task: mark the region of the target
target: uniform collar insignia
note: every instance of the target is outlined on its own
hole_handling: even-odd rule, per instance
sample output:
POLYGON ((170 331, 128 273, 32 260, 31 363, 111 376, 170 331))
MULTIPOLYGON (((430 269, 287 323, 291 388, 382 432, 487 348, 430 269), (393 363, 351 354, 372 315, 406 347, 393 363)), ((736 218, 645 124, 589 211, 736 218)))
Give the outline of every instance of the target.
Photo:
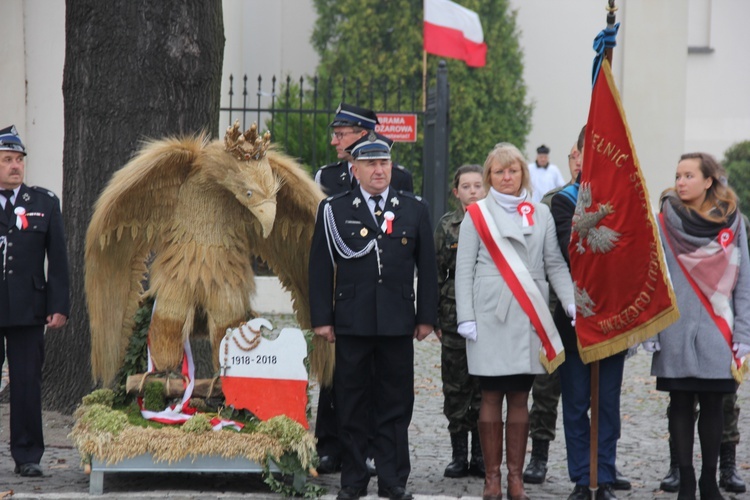
POLYGON ((399 202, 398 198, 394 196, 394 197, 391 198, 390 202, 394 207, 398 206, 400 202, 399 202))
POLYGON ((27 202, 30 200, 30 196, 29 194, 25 192, 22 196, 22 199, 27 202))
POLYGON ((353 205, 357 208, 359 208, 359 206, 361 203, 362 202, 360 198, 358 196, 353 200, 352 205, 353 205))

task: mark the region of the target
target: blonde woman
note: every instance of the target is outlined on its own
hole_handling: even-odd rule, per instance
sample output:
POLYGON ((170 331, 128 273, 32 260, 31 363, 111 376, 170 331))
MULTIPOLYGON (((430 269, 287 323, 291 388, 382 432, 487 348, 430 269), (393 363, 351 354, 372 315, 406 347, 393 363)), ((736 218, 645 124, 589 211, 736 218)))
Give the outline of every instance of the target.
MULTIPOLYGON (((527 163, 518 149, 512 145, 501 142, 490 152, 484 164, 483 178, 489 192, 486 198, 469 207, 460 228, 456 267, 456 288, 458 332, 467 339, 467 357, 469 373, 479 378, 482 395, 478 425, 486 471, 483 499, 498 499, 502 497, 500 470, 504 440, 507 460, 507 493, 511 500, 527 499, 521 475, 525 456, 529 426, 527 400, 535 375, 546 372, 540 356, 541 347, 555 345, 559 354, 562 345, 547 306, 549 290, 548 277, 561 301, 574 314, 573 288, 566 264, 559 249, 554 222, 546 205, 531 202, 530 181, 527 163), (508 401, 503 437, 503 401, 508 401)), ((545 366, 550 369, 563 358, 559 356, 545 366)))

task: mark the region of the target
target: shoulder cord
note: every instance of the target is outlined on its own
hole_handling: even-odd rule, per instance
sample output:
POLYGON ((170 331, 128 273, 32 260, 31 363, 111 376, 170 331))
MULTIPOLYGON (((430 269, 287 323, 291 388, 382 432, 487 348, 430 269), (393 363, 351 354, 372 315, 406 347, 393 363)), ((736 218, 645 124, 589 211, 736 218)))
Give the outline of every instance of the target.
POLYGON ((369 254, 374 248, 376 256, 378 268, 378 274, 381 275, 380 255, 377 239, 373 239, 361 250, 356 252, 346 245, 339 233, 336 225, 334 216, 330 204, 326 204, 324 208, 324 213, 323 215, 325 227, 325 232, 331 261, 335 266, 335 260, 332 248, 332 243, 337 252, 342 258, 347 259, 359 258, 369 254))
POLYGON ((2 247, 3 257, 3 279, 5 279, 6 266, 7 252, 7 237, 5 236, 0 236, 0 247, 2 247))

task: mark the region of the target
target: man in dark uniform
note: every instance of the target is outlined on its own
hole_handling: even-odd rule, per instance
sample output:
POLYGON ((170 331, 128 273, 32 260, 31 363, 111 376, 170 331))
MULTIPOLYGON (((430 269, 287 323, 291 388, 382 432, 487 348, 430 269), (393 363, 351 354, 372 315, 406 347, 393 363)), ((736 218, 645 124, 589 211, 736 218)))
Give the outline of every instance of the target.
MULTIPOLYGON (((328 195, 332 195, 349 191, 356 187, 357 182, 351 172, 353 159, 347 149, 365 135, 374 130, 378 120, 377 115, 371 110, 344 103, 340 103, 330 127, 332 131, 331 145, 335 147, 338 157, 341 161, 321 167, 315 175, 315 180, 328 195)), ((317 440, 317 450, 320 460, 317 471, 323 475, 339 471, 341 466, 341 448, 338 437, 338 426, 334 406, 335 394, 334 385, 320 388, 315 429, 315 436, 317 440)), ((411 174, 403 167, 394 165, 392 168, 391 189, 413 192, 413 182, 411 174)), ((376 473, 374 461, 368 456, 368 468, 372 476, 376 473)))
MULTIPOLYGON (((356 180, 352 174, 352 158, 347 149, 370 131, 374 131, 375 125, 379 123, 377 116, 372 110, 351 105, 340 103, 330 127, 332 131, 331 136, 331 145, 335 147, 339 161, 322 167, 315 173, 315 180, 328 195, 338 194, 350 190, 356 186, 356 180)), ((402 166, 394 164, 392 168, 391 185, 392 189, 413 192, 413 179, 411 173, 402 166)))
POLYGON ((0 366, 8 358, 10 382, 10 450, 15 463, 15 472, 28 477, 42 476, 42 470, 39 464, 44 451, 42 424, 41 391, 42 366, 44 358, 44 330, 63 327, 69 314, 69 283, 67 253, 59 200, 51 191, 37 187, 28 187, 24 182, 26 149, 13 126, 0 130, 0 201, 4 207, 0 218, 0 247, 3 253, 2 281, 0 285, 0 366), (45 279, 45 256, 47 261, 47 273, 45 279))
POLYGON ((353 173, 359 184, 357 189, 329 197, 319 207, 310 253, 310 300, 311 320, 315 333, 336 344, 336 366, 334 381, 342 456, 340 500, 356 499, 366 495, 370 477, 366 465, 370 427, 368 411, 371 400, 375 406, 375 435, 373 446, 378 478, 378 495, 397 500, 408 500, 412 498, 405 488, 410 471, 408 432, 414 401, 413 338, 421 340, 434 330, 437 319, 437 272, 432 232, 427 206, 414 194, 389 188, 391 178, 390 141, 371 132, 348 148, 354 159, 353 173), (419 271, 415 307, 414 269, 419 271))

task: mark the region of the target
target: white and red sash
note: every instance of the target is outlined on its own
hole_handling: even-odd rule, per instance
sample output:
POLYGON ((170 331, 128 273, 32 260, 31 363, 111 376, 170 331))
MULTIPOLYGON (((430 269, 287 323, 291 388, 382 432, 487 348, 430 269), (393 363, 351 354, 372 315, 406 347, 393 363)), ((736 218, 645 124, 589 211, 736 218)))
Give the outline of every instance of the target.
POLYGON ((527 315, 541 341, 540 360, 542 364, 550 374, 565 360, 564 348, 559 333, 556 328, 547 303, 524 263, 511 243, 499 234, 496 224, 488 224, 487 220, 494 221, 485 199, 469 206, 467 210, 482 241, 487 248, 501 275, 523 310, 527 315))
MULTIPOLYGON (((683 263, 675 249, 666 227, 663 213, 659 213, 659 222, 668 245, 680 267, 681 271, 715 324, 731 351, 733 346, 733 317, 730 310, 727 317, 718 314, 708 297, 707 297, 683 263)), ((733 377, 738 384, 742 383, 745 373, 750 371, 750 368, 745 358, 739 359, 733 352, 730 368, 733 377)), ((722 240, 722 232, 719 233, 719 242, 724 248, 726 245, 722 240)))

